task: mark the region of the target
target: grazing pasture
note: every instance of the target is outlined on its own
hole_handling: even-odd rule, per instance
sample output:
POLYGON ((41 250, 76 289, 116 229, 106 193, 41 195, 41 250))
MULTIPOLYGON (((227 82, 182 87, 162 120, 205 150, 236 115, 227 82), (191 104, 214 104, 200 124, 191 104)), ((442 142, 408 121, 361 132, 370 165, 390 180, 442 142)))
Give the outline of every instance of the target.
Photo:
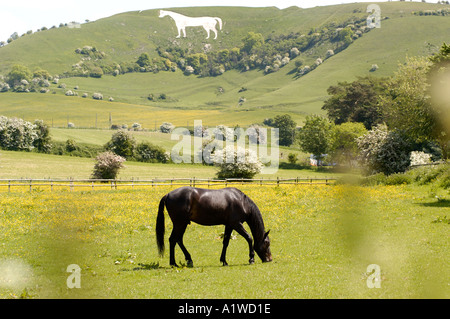
MULTIPOLYGON (((159 200, 174 187, 163 187, 129 190, 59 191, 36 190, 24 192, 0 193, 0 298, 271 298, 421 298, 425 297, 450 298, 448 245, 450 208, 447 201, 430 198, 427 186, 386 186, 366 187, 342 185, 326 186, 245 186, 237 186, 257 204, 262 214, 266 229, 270 229, 272 262, 248 265, 248 244, 242 237, 233 232, 227 255, 228 268, 220 263, 224 226, 205 227, 192 223, 185 232, 184 243, 195 261, 195 267, 188 268, 181 252, 177 247, 177 268, 169 267, 169 253, 162 258, 158 256, 155 234, 155 226, 159 200), (81 268, 81 288, 68 289, 66 268, 73 263, 81 268), (368 265, 380 265, 381 288, 368 288, 368 265)), ((166 211, 166 246, 172 225, 166 211)))

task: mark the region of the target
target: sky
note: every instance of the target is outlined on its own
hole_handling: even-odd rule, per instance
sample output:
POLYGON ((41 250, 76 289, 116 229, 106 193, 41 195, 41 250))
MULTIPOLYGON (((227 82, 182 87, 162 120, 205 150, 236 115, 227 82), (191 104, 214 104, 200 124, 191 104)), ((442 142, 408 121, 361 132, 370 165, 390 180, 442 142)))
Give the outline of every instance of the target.
MULTIPOLYGON (((304 8, 310 7, 345 3, 356 2, 356 0, 250 0, 243 1, 239 0, 165 0, 161 1, 149 0, 53 0, 22 0, 18 1, 6 1, 0 5, 0 41, 6 41, 16 31, 19 36, 30 30, 34 32, 38 29, 45 27, 49 28, 55 25, 58 27, 60 23, 67 23, 72 21, 83 22, 87 19, 92 21, 119 13, 130 11, 164 8, 201 6, 239 6, 258 7, 275 6, 281 9, 292 6, 296 6, 304 8)), ((357 0, 360 2, 375 2, 381 0, 357 0)))

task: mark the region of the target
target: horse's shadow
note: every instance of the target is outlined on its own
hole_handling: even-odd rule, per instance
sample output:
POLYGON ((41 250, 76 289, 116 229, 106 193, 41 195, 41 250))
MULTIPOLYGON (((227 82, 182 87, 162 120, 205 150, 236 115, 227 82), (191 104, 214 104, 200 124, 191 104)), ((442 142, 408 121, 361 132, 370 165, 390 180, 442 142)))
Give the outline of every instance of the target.
POLYGON ((193 268, 217 268, 222 267, 226 268, 229 267, 246 266, 250 266, 250 264, 240 264, 230 265, 224 266, 219 264, 217 265, 204 265, 197 267, 193 266, 193 267, 188 266, 181 262, 179 267, 167 266, 163 266, 158 262, 152 262, 150 263, 139 263, 138 266, 133 268, 132 271, 142 271, 149 270, 170 269, 181 269, 188 268, 186 269, 193 268))
POLYGON ((132 269, 133 271, 146 270, 154 270, 162 268, 164 268, 160 266, 159 262, 152 262, 150 263, 140 263, 137 265, 139 266, 132 269))

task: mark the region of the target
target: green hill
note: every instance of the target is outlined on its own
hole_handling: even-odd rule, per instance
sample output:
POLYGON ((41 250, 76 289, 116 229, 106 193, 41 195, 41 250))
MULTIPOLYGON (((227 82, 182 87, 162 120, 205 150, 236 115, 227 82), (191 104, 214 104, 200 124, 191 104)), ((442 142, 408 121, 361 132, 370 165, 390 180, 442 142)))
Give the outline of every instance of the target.
MULTIPOLYGON (((64 82, 66 89, 51 83, 48 94, 32 93, 0 93, 1 113, 8 116, 38 117, 48 121, 53 120, 56 126, 64 126, 68 119, 82 126, 94 126, 96 114, 101 114, 102 121, 98 126, 108 126, 107 114, 112 112, 117 123, 141 122, 151 129, 156 121, 166 121, 182 123, 197 118, 206 118, 209 124, 250 124, 279 113, 290 112, 299 123, 306 114, 319 112, 329 86, 345 80, 349 81, 363 75, 389 76, 407 56, 430 55, 445 41, 449 41, 450 16, 416 16, 412 12, 450 8, 446 5, 411 2, 379 2, 382 14, 382 27, 363 34, 344 50, 327 59, 310 73, 299 78, 295 62, 300 59, 310 66, 318 56, 323 59, 326 51, 334 48, 332 42, 324 40, 312 46, 277 72, 266 74, 259 68, 245 72, 230 70, 219 76, 200 77, 194 74, 187 76, 182 71, 136 72, 113 76, 105 73, 100 79, 89 77, 69 77, 60 79, 59 85, 64 82), (94 101, 91 97, 94 92, 102 93, 105 100, 113 96, 114 102, 94 101), (149 93, 158 96, 164 94, 165 99, 148 100, 149 93), (77 92, 79 96, 64 96, 65 92, 70 89, 77 92), (368 72, 374 63, 380 68, 374 73, 368 72), (81 97, 85 92, 89 98, 81 97)), ((109 65, 135 62, 142 53, 148 53, 152 59, 158 57, 157 48, 177 47, 190 52, 217 51, 242 46, 242 40, 249 31, 262 34, 266 40, 282 35, 306 36, 333 28, 367 18, 367 3, 350 4, 303 9, 295 7, 280 10, 276 8, 208 7, 176 8, 172 10, 188 16, 220 16, 224 23, 217 40, 207 39, 203 28, 187 28, 187 38, 178 39, 175 24, 169 17, 158 18, 159 10, 128 12, 84 24, 79 28, 60 27, 23 36, 0 49, 0 74, 6 75, 14 64, 22 64, 33 70, 39 67, 59 76, 72 70, 77 63, 95 63, 95 58, 76 54, 75 49, 89 46, 105 54, 98 64, 109 65)))

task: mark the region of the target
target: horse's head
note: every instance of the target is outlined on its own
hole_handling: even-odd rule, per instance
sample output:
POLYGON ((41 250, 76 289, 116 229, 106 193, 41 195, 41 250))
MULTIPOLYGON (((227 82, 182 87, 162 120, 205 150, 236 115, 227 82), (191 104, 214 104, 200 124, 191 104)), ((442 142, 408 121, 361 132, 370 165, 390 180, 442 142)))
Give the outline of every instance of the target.
POLYGON ((263 262, 270 262, 272 261, 272 257, 270 249, 270 240, 268 236, 270 230, 265 233, 263 238, 261 242, 257 243, 255 243, 254 248, 254 249, 262 261, 263 262))
POLYGON ((159 18, 160 17, 161 18, 166 16, 167 14, 167 12, 163 10, 160 10, 159 18))

